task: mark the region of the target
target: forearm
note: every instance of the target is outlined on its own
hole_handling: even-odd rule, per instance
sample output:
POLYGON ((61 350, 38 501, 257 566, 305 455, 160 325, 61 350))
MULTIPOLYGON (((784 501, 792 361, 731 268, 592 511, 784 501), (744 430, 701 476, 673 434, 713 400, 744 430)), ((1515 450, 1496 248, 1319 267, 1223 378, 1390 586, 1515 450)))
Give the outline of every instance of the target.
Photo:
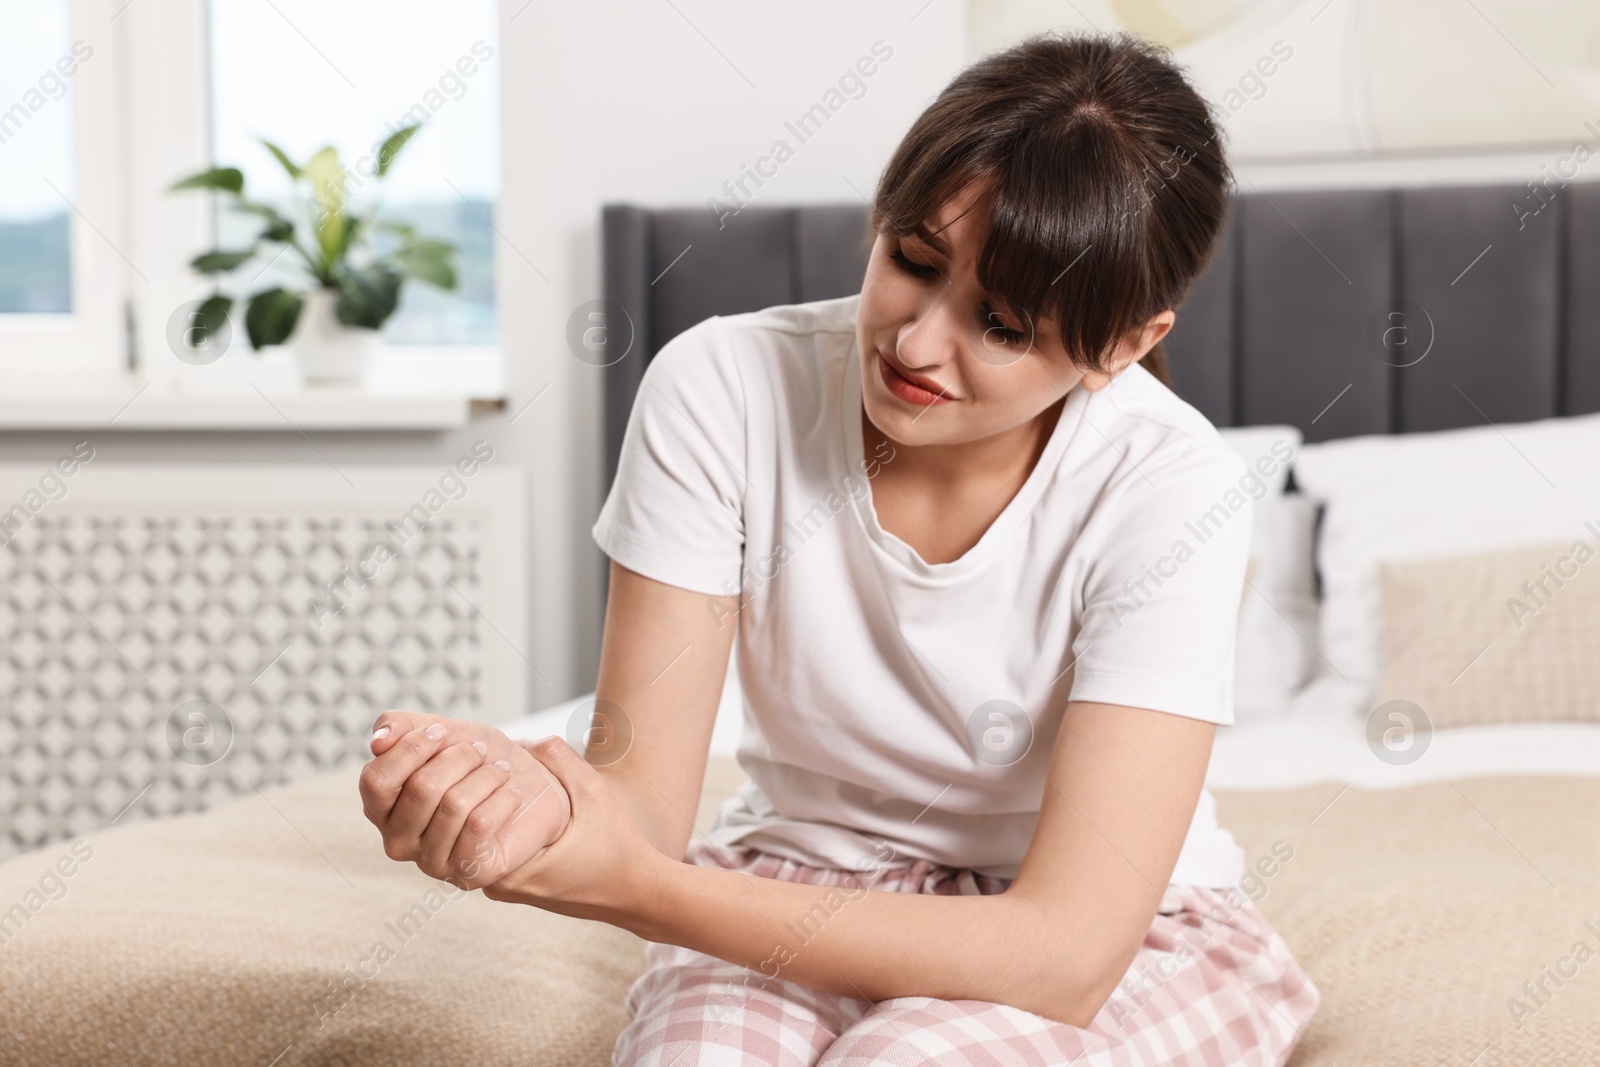
POLYGON ((779 977, 817 989, 877 1001, 902 995, 1000 1002, 1073 1025, 1087 1026, 1103 1003, 1102 983, 1064 933, 1033 903, 1012 894, 943 896, 866 890, 863 883, 835 888, 788 882, 669 860, 653 864, 639 905, 630 910, 628 927, 643 938, 690 948, 746 966, 766 977, 779 977))
POLYGON ((662 856, 676 861, 683 858, 688 840, 693 831, 693 819, 697 813, 676 811, 661 792, 647 781, 619 774, 603 773, 608 785, 641 832, 662 856))

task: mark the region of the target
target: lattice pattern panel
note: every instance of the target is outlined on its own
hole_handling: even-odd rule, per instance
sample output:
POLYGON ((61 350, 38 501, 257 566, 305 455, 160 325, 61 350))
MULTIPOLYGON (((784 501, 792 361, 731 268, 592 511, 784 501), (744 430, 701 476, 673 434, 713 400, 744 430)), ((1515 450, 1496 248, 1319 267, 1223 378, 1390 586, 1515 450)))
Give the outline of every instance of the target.
POLYGON ((476 517, 437 518, 401 542, 389 535, 383 518, 366 516, 94 515, 38 515, 0 551, 0 859, 111 823, 205 809, 223 799, 366 757, 371 721, 391 706, 459 717, 477 717, 483 694, 482 525, 476 517))

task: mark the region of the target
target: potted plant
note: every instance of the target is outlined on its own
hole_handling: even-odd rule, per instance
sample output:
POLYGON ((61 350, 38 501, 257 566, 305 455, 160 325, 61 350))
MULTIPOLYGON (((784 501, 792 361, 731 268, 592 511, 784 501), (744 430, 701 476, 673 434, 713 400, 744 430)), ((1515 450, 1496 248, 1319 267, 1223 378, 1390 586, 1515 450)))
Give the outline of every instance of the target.
MULTIPOLYGON (((306 210, 300 226, 273 206, 246 198, 243 173, 236 167, 213 167, 173 183, 170 191, 213 190, 230 198, 230 208, 261 220, 262 228, 247 248, 210 250, 192 259, 191 268, 216 280, 266 252, 275 260, 289 251, 307 276, 304 287, 275 286, 252 293, 245 301, 244 330, 253 349, 287 342, 308 383, 360 381, 378 345, 378 331, 396 308, 405 278, 414 278, 448 291, 456 288, 455 248, 450 242, 418 236, 409 224, 378 220, 378 198, 364 211, 353 210, 348 194, 348 174, 333 146, 323 147, 301 166, 270 140, 261 142, 285 170, 306 210), (374 238, 379 232, 390 235, 383 248, 374 238)), ((233 310, 234 299, 218 290, 201 304, 195 323, 197 344, 220 327, 233 310)), ((397 155, 421 126, 412 123, 397 130, 379 146, 374 173, 381 186, 397 155)))

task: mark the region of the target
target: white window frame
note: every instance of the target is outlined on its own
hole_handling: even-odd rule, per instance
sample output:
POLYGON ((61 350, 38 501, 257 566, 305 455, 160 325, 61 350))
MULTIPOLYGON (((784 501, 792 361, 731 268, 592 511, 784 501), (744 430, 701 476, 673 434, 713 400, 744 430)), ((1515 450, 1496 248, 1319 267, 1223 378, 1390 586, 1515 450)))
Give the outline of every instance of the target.
POLYGON ((122 129, 118 119, 117 87, 121 82, 121 49, 114 45, 113 0, 71 0, 69 41, 83 40, 93 51, 71 76, 74 180, 68 210, 72 301, 70 314, 0 314, 0 362, 12 382, 79 381, 86 375, 111 377, 127 367, 127 347, 123 324, 126 278, 134 274, 125 260, 124 205, 116 179, 122 148, 122 129))
MULTIPOLYGON (((212 165, 210 47, 207 0, 72 0, 72 40, 84 39, 95 51, 74 76, 76 190, 71 229, 73 313, 69 315, 0 315, 0 366, 18 392, 41 396, 136 395, 167 404, 210 401, 195 385, 197 369, 176 358, 168 348, 167 325, 179 308, 212 292, 212 282, 188 270, 188 261, 214 244, 215 194, 168 192, 174 180, 212 165)), ((384 383, 373 395, 377 404, 389 395, 461 391, 463 403, 504 398, 501 346, 457 346, 397 346, 387 349, 372 377, 384 383)), ((352 414, 358 424, 373 417, 370 403, 352 414)), ((236 335, 226 360, 249 345, 236 335)))

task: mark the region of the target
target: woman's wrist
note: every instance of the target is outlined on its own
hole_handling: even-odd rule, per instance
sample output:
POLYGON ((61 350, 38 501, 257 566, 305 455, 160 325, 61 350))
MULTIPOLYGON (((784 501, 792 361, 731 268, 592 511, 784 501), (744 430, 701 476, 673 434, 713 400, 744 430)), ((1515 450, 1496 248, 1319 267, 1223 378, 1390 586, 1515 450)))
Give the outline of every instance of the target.
POLYGON ((533 906, 575 917, 605 922, 649 940, 663 928, 661 920, 677 868, 684 866, 653 847, 641 847, 620 870, 619 874, 580 898, 556 902, 523 881, 518 871, 501 882, 491 895, 491 899, 533 906))

